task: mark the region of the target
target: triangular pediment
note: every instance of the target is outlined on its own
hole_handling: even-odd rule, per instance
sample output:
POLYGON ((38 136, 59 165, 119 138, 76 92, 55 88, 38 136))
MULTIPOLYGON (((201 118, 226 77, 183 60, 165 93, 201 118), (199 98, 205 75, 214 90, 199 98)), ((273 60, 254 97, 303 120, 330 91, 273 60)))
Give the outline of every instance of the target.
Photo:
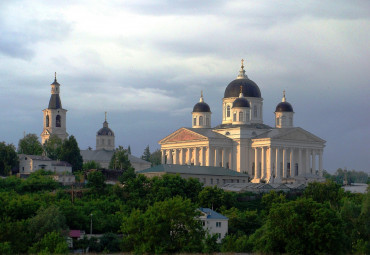
POLYGON ((273 139, 286 140, 298 141, 313 142, 318 142, 325 143, 325 140, 322 139, 301 128, 295 128, 286 133, 280 134, 272 138, 275 138, 273 139))
POLYGON ((205 136, 204 136, 192 131, 185 128, 181 128, 170 135, 159 141, 159 144, 173 143, 178 142, 197 141, 201 140, 205 140, 209 139, 205 136))

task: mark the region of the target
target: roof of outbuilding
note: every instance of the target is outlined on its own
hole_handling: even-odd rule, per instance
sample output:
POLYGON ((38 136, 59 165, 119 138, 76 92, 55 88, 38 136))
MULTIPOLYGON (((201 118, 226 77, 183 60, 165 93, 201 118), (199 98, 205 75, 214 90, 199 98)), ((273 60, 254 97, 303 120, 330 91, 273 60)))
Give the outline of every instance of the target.
POLYGON ((158 165, 150 168, 139 171, 136 173, 156 173, 160 172, 164 173, 183 174, 206 175, 225 176, 244 177, 248 177, 248 175, 228 169, 222 167, 202 166, 187 165, 167 164, 161 164, 163 165, 158 165))
POLYGON ((203 207, 199 208, 199 210, 207 215, 207 219, 217 219, 228 220, 228 218, 221 214, 209 208, 201 208, 203 207))
MULTIPOLYGON (((84 161, 90 161, 94 160, 95 161, 103 161, 110 162, 111 159, 114 153, 114 150, 108 150, 103 149, 99 150, 80 150, 81 156, 82 156, 84 161)), ((131 163, 150 163, 135 156, 129 154, 128 157, 131 163)))

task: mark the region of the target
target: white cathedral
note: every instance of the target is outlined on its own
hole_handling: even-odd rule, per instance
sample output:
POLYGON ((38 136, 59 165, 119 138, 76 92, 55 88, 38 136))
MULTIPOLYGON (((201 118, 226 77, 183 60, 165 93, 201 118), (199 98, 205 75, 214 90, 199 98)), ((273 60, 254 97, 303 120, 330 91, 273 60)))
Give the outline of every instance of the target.
POLYGON ((293 117, 294 113, 292 105, 286 101, 285 91, 281 102, 276 106, 275 115, 275 128, 271 127, 263 123, 263 99, 259 88, 256 83, 249 79, 245 72, 242 59, 241 69, 236 79, 229 83, 225 90, 222 102, 222 123, 215 127, 211 128, 211 110, 208 104, 204 102, 203 94, 201 94, 200 101, 194 106, 192 114, 192 128, 183 127, 159 141, 162 153, 162 164, 172 164, 204 166, 219 166, 239 172, 248 173, 252 182, 283 183, 322 181, 324 140, 299 127, 294 127, 293 117))

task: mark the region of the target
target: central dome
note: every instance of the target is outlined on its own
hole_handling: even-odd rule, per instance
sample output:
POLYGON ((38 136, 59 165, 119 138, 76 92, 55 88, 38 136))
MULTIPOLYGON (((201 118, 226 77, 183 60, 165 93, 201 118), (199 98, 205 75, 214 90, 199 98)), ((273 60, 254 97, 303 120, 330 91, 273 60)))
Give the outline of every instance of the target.
POLYGON ((245 97, 254 97, 261 98, 261 93, 259 88, 256 83, 251 80, 247 78, 243 78, 243 79, 238 78, 231 82, 229 84, 225 90, 224 97, 224 98, 237 97, 239 96, 240 91, 240 87, 242 87, 242 93, 243 93, 245 97))

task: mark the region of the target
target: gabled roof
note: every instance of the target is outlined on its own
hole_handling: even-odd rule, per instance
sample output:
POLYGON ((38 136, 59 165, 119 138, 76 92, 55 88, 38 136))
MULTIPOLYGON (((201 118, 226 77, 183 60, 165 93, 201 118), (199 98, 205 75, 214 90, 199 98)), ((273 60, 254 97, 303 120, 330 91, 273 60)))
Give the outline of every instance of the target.
MULTIPOLYGON (((103 161, 110 162, 111 159, 114 153, 114 150, 108 150, 102 149, 100 150, 80 150, 81 156, 82 156, 84 161, 103 161)), ((148 162, 139 158, 129 154, 128 157, 128 158, 131 163, 139 163, 144 164, 142 163, 150 164, 150 162, 148 162)))
POLYGON ((51 161, 51 159, 45 156, 37 155, 31 155, 23 154, 19 154, 18 156, 19 158, 26 157, 33 160, 46 161, 51 161))
POLYGON ((186 174, 205 175, 224 176, 247 177, 248 177, 248 175, 228 169, 220 167, 204 166, 185 165, 167 164, 161 164, 163 165, 158 165, 154 167, 138 171, 137 173, 142 173, 140 174, 149 173, 159 173, 186 174))
POLYGON ((202 207, 198 209, 205 215, 207 219, 215 219, 224 220, 228 220, 228 218, 221 214, 216 212, 209 208, 202 208, 202 207))
POLYGON ((252 140, 257 139, 262 139, 267 138, 283 140, 303 141, 307 141, 325 143, 326 141, 301 128, 299 127, 295 127, 291 128, 275 128, 268 131, 257 136, 252 138, 252 140))
POLYGON ((186 128, 184 127, 177 130, 171 134, 164 138, 159 141, 159 144, 163 144, 175 142, 188 141, 202 141, 202 140, 206 141, 210 139, 223 139, 232 141, 231 140, 231 139, 225 136, 213 131, 211 128, 186 128))

